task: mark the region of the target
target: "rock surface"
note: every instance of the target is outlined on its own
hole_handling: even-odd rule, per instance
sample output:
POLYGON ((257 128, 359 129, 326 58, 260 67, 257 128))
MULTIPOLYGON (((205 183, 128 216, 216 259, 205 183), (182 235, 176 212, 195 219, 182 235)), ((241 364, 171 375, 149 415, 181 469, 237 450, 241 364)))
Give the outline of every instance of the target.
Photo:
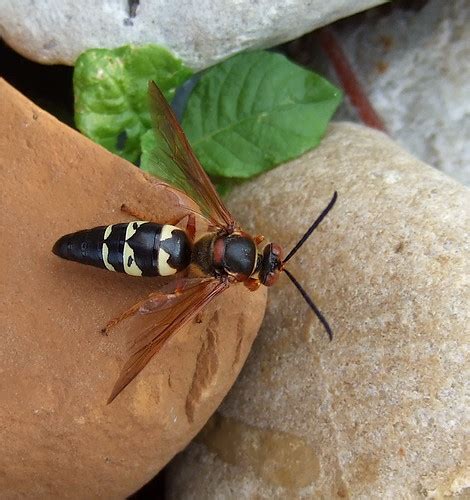
POLYGON ((58 63, 73 65, 79 54, 89 48, 112 48, 127 44, 140 44, 155 43, 166 47, 179 56, 192 68, 199 69, 207 67, 239 51, 254 48, 270 47, 295 38, 316 28, 383 2, 383 0, 334 0, 329 2, 293 0, 285 1, 260 0, 256 2, 249 0, 232 1, 228 0, 215 2, 211 0, 176 2, 169 0, 105 2, 86 0, 78 3, 70 0, 50 0, 41 2, 41 6, 33 6, 29 0, 3 0, 0 27, 0 36, 16 50, 25 56, 38 62, 53 64, 58 63))
POLYGON ((108 320, 156 288, 156 279, 133 278, 61 260, 51 253, 52 244, 62 234, 83 228, 127 220, 120 210, 121 203, 136 204, 150 214, 158 214, 163 218, 177 216, 167 192, 156 188, 138 169, 111 154, 43 112, 4 82, 0 80, 0 172, 1 190, 0 247, 1 253, 0 324, 2 347, 0 351, 0 489, 2 498, 124 498, 152 478, 165 463, 188 443, 218 406, 240 370, 261 322, 266 296, 264 292, 248 293, 241 287, 231 288, 206 309, 198 322, 176 335, 110 406, 106 402, 123 362, 125 338, 121 329, 104 338, 98 331, 108 320))
POLYGON ((468 393, 470 285, 469 252, 470 190, 410 156, 381 133, 351 124, 335 124, 318 149, 241 187, 232 197, 231 205, 249 229, 256 229, 289 249, 326 204, 335 188, 340 196, 332 212, 289 264, 289 269, 299 279, 328 319, 335 333, 332 343, 286 276, 270 291, 266 318, 240 377, 219 410, 193 444, 173 462, 167 475, 169 499, 259 498, 413 498, 460 494, 470 486, 468 443, 468 393))
POLYGON ((395 9, 388 15, 381 14, 381 9, 341 23, 337 28, 338 38, 363 85, 366 93, 383 120, 391 136, 423 161, 442 170, 465 184, 470 185, 470 98, 470 65, 462 62, 470 60, 470 9, 467 0, 455 0, 449 3, 438 0, 429 0, 420 11, 395 9))

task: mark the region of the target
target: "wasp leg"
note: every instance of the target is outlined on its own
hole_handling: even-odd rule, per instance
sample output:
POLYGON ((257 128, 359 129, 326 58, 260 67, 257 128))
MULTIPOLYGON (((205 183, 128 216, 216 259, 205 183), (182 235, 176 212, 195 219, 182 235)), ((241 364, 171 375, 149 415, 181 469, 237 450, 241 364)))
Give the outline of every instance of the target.
POLYGON ((118 316, 109 320, 105 327, 101 329, 101 333, 107 337, 109 330, 113 328, 118 324, 124 320, 132 316, 138 312, 143 302, 138 302, 118 316))
POLYGON ((195 215, 191 213, 189 214, 188 215, 188 220, 186 226, 186 230, 190 238, 194 241, 196 232, 196 222, 195 215))
POLYGON ((254 240, 256 244, 257 245, 258 245, 262 242, 264 241, 265 237, 262 235, 256 235, 254 238, 254 240))
POLYGON ((246 286, 244 287, 248 288, 251 291, 255 291, 260 287, 261 283, 258 279, 250 278, 247 279, 247 280, 242 283, 246 286))
POLYGON ((186 225, 185 229, 188 234, 192 240, 194 240, 196 232, 196 219, 194 214, 192 213, 188 213, 190 214, 185 214, 184 216, 169 222, 169 224, 176 226, 180 224, 183 228, 185 224, 181 224, 184 219, 187 218, 186 225))

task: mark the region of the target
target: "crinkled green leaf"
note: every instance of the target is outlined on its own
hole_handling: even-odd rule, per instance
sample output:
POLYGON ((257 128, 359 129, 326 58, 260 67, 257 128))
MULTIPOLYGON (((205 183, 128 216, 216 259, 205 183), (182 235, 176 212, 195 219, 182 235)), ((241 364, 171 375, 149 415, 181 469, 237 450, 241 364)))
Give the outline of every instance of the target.
POLYGON ((290 159, 297 157, 317 145, 324 134, 328 123, 341 100, 341 92, 322 77, 291 62, 282 55, 264 51, 240 54, 210 69, 204 73, 190 96, 183 120, 183 127, 196 154, 204 167, 211 175, 221 177, 246 178, 256 175, 290 159))
POLYGON ((74 74, 75 120, 77 128, 86 135, 109 150, 135 162, 140 156, 140 137, 150 128, 150 118, 147 91, 148 80, 155 80, 167 98, 171 99, 177 86, 181 85, 192 73, 182 62, 165 49, 154 45, 126 46, 110 50, 106 49, 92 49, 82 53, 76 62, 74 74))

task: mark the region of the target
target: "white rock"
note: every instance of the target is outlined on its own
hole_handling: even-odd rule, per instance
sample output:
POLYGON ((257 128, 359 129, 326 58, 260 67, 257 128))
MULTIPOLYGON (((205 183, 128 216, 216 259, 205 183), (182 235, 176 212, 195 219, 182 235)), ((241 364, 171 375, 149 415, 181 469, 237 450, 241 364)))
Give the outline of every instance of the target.
POLYGON ((332 0, 328 2, 317 0, 306 2, 302 0, 260 0, 256 2, 249 0, 187 0, 183 2, 170 0, 157 0, 142 2, 85 0, 78 2, 70 0, 50 0, 33 3, 29 0, 0 0, 0 36, 18 52, 35 61, 51 64, 59 63, 72 65, 80 53, 87 49, 100 47, 111 48, 131 43, 138 44, 155 43, 166 47, 179 56, 191 67, 199 69, 209 66, 239 51, 252 48, 269 47, 295 38, 316 28, 383 2, 383 0, 332 0), (129 5, 137 5, 134 15, 129 5))
POLYGON ((465 184, 470 185, 470 63, 470 8, 467 0, 455 0, 448 2, 440 0, 430 0, 419 12, 396 9, 386 16, 379 12, 342 23, 338 29, 338 38, 374 107, 382 118, 390 135, 420 159, 442 170, 465 184))
POLYGON ((339 190, 338 202, 323 223, 288 265, 326 315, 335 333, 332 343, 285 275, 269 292, 267 315, 244 369, 222 406, 198 439, 175 462, 167 475, 170 499, 321 498, 404 499, 458 494, 469 487, 468 427, 470 291, 469 251, 470 207, 469 189, 413 158, 384 135, 357 125, 334 124, 318 149, 239 188, 231 197, 233 211, 246 228, 290 247, 328 201, 334 189, 339 190))

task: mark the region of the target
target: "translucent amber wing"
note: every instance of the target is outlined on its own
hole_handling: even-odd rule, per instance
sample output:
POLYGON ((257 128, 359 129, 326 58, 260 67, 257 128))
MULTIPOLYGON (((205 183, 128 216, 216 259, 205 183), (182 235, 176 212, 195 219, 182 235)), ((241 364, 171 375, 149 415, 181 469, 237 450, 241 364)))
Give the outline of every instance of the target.
POLYGON ((151 116, 156 140, 156 149, 150 153, 149 160, 152 166, 152 172, 161 179, 187 194, 197 203, 203 216, 209 221, 212 226, 221 228, 234 226, 234 219, 220 198, 213 185, 194 154, 183 131, 165 98, 154 82, 149 82, 149 92, 151 116))
POLYGON ((151 325, 140 331, 133 326, 129 351, 129 358, 122 369, 109 398, 108 403, 112 402, 121 391, 134 379, 147 364, 155 354, 157 354, 169 338, 195 317, 196 314, 200 311, 218 295, 227 288, 230 284, 211 278, 175 280, 160 291, 150 295, 148 299, 139 304, 138 310, 144 315, 152 315, 151 325))

